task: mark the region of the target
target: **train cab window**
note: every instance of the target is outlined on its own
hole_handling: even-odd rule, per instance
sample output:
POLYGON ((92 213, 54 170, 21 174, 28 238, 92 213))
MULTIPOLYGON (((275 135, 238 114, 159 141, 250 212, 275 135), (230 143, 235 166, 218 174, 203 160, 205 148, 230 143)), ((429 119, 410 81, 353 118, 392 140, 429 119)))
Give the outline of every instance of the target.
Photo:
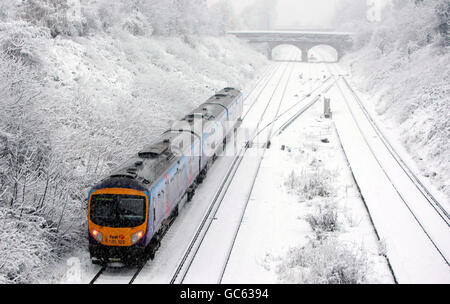
POLYGON ((118 205, 118 215, 120 222, 124 223, 127 227, 130 226, 137 226, 141 224, 145 221, 145 201, 141 198, 119 198, 118 205))
POLYGON ((103 226, 116 228, 135 227, 142 225, 145 221, 146 215, 146 206, 145 197, 141 196, 104 194, 106 195, 93 195, 91 199, 90 212, 90 217, 93 222, 98 225, 103 226))
POLYGON ((115 200, 113 196, 99 195, 95 195, 97 196, 93 196, 91 200, 90 215, 93 222, 99 225, 104 225, 104 223, 111 219, 115 218, 115 200))

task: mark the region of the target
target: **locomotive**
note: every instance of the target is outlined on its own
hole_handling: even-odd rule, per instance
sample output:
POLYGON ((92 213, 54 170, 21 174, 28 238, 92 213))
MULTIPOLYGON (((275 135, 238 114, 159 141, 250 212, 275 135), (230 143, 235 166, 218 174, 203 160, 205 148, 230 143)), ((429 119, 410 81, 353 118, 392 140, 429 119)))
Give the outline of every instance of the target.
POLYGON ((90 190, 88 202, 88 228, 89 250, 92 262, 98 264, 119 261, 126 263, 132 263, 147 258, 153 259, 163 236, 186 202, 191 200, 197 187, 203 180, 209 167, 232 134, 239 127, 243 110, 243 94, 234 88, 225 88, 210 98, 162 134, 153 142, 146 146, 133 157, 120 166, 90 190))

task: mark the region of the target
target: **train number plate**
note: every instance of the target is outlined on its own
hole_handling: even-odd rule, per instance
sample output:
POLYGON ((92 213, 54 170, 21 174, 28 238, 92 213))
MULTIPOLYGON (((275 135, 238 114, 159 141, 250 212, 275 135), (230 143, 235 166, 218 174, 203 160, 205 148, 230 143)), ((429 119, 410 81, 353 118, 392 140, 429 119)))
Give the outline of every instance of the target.
POLYGON ((122 235, 111 235, 105 239, 105 242, 112 245, 124 245, 126 244, 125 237, 122 235))

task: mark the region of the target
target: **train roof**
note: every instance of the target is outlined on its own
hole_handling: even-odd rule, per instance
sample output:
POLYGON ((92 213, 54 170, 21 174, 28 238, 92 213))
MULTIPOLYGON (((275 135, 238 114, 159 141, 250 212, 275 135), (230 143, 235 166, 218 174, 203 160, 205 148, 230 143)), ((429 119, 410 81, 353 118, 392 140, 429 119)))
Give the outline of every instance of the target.
POLYGON ((145 146, 138 154, 125 162, 110 174, 109 178, 115 178, 124 177, 136 180, 145 184, 152 184, 167 168, 174 160, 176 157, 173 150, 175 143, 178 149, 183 150, 182 144, 184 139, 188 137, 193 141, 194 135, 189 133, 177 131, 168 130, 157 138, 154 142, 145 146))
POLYGON ((218 92, 213 96, 208 99, 205 103, 205 104, 210 103, 216 104, 220 104, 227 107, 242 93, 238 90, 230 87, 227 88, 225 88, 218 92))
MULTIPOLYGON (((115 170, 105 179, 93 188, 98 189, 105 185, 110 184, 115 180, 135 180, 129 185, 136 189, 140 187, 134 184, 146 185, 153 184, 164 172, 176 157, 172 150, 175 146, 180 151, 189 147, 182 147, 183 140, 176 142, 174 141, 183 138, 190 137, 190 142, 194 142, 195 138, 202 135, 195 134, 192 130, 186 130, 182 128, 178 130, 168 130, 161 135, 154 141, 146 146, 136 155, 126 161, 115 170)), ((224 88, 183 118, 182 120, 192 124, 194 116, 200 117, 201 119, 212 120, 219 116, 235 99, 241 95, 240 91, 233 88, 224 88)))
POLYGON ((233 88, 228 87, 223 89, 210 98, 205 102, 200 105, 190 113, 182 119, 191 123, 196 116, 201 119, 212 120, 218 117, 228 106, 234 102, 237 97, 241 95, 240 91, 233 88))

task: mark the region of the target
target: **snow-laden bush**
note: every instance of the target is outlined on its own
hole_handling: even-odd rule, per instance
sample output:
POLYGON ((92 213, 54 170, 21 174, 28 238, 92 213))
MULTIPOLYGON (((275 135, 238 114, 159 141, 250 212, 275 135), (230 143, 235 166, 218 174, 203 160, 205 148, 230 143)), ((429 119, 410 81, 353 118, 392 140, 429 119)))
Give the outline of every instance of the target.
MULTIPOLYGON (((6 22, 0 22, 0 51, 7 55, 25 62, 30 63, 36 62, 37 60, 36 50, 41 40, 50 37, 49 31, 43 28, 35 26, 23 21, 8 21, 6 22)), ((2 62, 6 62, 5 57, 2 62)), ((14 60, 9 61, 14 63, 14 60)))
POLYGON ((307 215, 306 219, 308 223, 309 223, 315 234, 317 239, 321 239, 324 238, 326 233, 338 231, 339 227, 338 218, 338 214, 335 206, 330 202, 324 204, 320 204, 317 206, 317 210, 313 213, 307 215))
POLYGON ((26 282, 34 277, 37 268, 47 265, 43 260, 48 259, 52 248, 50 244, 51 239, 49 229, 53 229, 44 216, 44 208, 45 204, 38 190, 42 184, 40 182, 48 163, 49 147, 48 136, 42 114, 39 109, 39 104, 42 100, 40 94, 40 85, 34 72, 19 59, 15 59, 12 55, 0 52, 0 117, 0 240, 0 274, 5 282, 26 282))
POLYGON ((48 140, 48 134, 44 126, 44 117, 39 109, 39 104, 42 100, 40 84, 37 79, 37 74, 29 67, 24 65, 20 59, 16 59, 9 54, 0 53, 0 107, 3 111, 0 111, 0 157, 3 178, 0 183, 0 193, 6 187, 11 187, 7 200, 11 206, 18 202, 20 181, 24 179, 36 179, 42 164, 45 164, 49 149, 48 140))
POLYGON ((6 282, 33 282, 41 275, 41 271, 60 256, 79 244, 80 227, 85 223, 80 216, 84 214, 84 189, 73 185, 64 163, 60 162, 55 154, 49 126, 48 107, 49 101, 44 92, 40 73, 31 65, 7 52, 0 52, 0 124, 0 189, 1 229, 0 255, 1 259, 0 274, 6 282))
POLYGON ((330 197, 334 195, 335 190, 333 186, 333 180, 335 173, 321 166, 317 166, 317 161, 313 161, 309 168, 304 168, 299 174, 292 170, 285 181, 285 185, 289 190, 298 195, 300 199, 309 200, 319 197, 330 197))
POLYGON ((17 8, 17 6, 20 2, 20 0, 3 0, 5 1, 0 1, 0 21, 12 20, 11 19, 15 16, 17 8))
POLYGON ((50 30, 52 37, 56 37, 60 35, 66 35, 71 36, 78 35, 82 35, 86 33, 86 22, 81 13, 80 0, 27 0, 22 3, 18 15, 24 20, 36 25, 46 27, 50 30))
POLYGON ((210 11, 206 2, 202 0, 179 0, 175 1, 157 0, 148 1, 144 0, 120 0, 114 1, 100 0, 27 0, 21 2, 17 2, 15 6, 3 4, 0 8, 4 8, 5 12, 0 13, 0 20, 9 20, 18 19, 26 21, 34 25, 48 28, 53 38, 61 35, 68 36, 83 36, 101 30, 110 33, 123 29, 134 35, 142 36, 155 34, 161 36, 180 36, 198 34, 215 34, 224 33, 229 26, 228 20, 224 20, 214 15, 216 4, 210 11))
POLYGON ((399 51, 404 54, 410 54, 418 49, 435 41, 438 34, 436 30, 439 25, 435 10, 438 0, 433 0, 420 4, 416 4, 412 1, 405 2, 401 9, 394 9, 386 13, 386 17, 380 25, 376 27, 373 35, 371 44, 379 49, 382 54, 387 54, 394 51, 399 51))
POLYGON ((131 34, 135 36, 143 36, 147 34, 151 35, 152 33, 153 35, 153 29, 150 24, 149 24, 145 21, 146 17, 138 11, 134 11, 129 17, 124 20, 122 27, 131 34))
POLYGON ((0 283, 24 283, 35 282, 42 278, 40 276, 49 263, 53 262, 54 258, 53 250, 56 239, 51 227, 47 226, 47 221, 41 216, 27 210, 26 211, 8 208, 1 206, 0 211, 0 283))
POLYGON ((365 251, 359 248, 341 243, 334 238, 328 238, 321 240, 313 240, 303 247, 299 248, 291 248, 288 252, 286 258, 278 268, 277 271, 280 282, 284 283, 307 284, 360 284, 367 283, 367 276, 370 271, 370 266, 365 251))
POLYGON ((442 37, 441 41, 441 45, 445 47, 446 47, 450 46, 450 1, 441 1, 441 2, 437 4, 436 9, 435 7, 436 14, 438 17, 438 31, 442 37))

